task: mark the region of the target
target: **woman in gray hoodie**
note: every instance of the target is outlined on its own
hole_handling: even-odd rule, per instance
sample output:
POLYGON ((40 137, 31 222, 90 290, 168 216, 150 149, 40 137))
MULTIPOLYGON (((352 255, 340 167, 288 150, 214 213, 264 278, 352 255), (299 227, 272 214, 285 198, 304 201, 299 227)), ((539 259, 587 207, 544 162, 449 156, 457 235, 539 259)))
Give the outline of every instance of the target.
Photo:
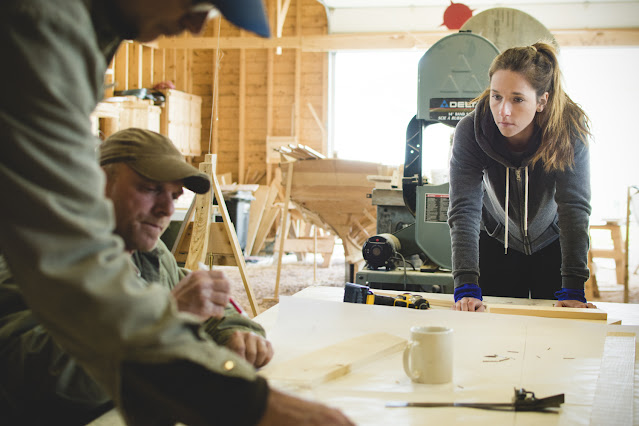
POLYGON ((456 310, 483 311, 482 294, 495 296, 551 299, 557 297, 559 301, 556 306, 579 307, 593 307, 584 297, 584 283, 588 279, 587 254, 589 248, 590 182, 588 138, 591 134, 588 118, 582 109, 563 91, 556 52, 550 44, 540 42, 531 46, 511 48, 500 54, 493 62, 489 70, 490 86, 477 99, 476 109, 456 126, 450 166, 450 205, 448 221, 451 231, 456 310))

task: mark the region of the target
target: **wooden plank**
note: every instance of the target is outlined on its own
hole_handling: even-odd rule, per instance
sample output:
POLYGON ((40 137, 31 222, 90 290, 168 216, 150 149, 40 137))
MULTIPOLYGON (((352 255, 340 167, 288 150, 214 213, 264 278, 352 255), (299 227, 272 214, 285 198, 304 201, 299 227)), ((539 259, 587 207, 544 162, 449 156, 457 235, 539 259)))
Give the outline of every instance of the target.
POLYGON ((176 67, 176 49, 172 48, 167 50, 165 58, 165 78, 175 84, 177 88, 176 81, 177 70, 176 67))
POLYGON ((271 207, 265 212, 264 217, 259 226, 252 252, 251 255, 257 255, 263 246, 267 236, 281 210, 279 207, 271 207))
POLYGON ((186 49, 175 49, 175 60, 174 64, 175 74, 175 79, 174 81, 176 89, 184 92, 188 92, 187 81, 188 77, 185 73, 186 55, 186 49))
POLYGON ((143 56, 142 65, 142 76, 141 80, 142 82, 142 87, 146 88, 150 88, 153 86, 154 66, 154 49, 146 46, 142 46, 142 58, 143 56))
POLYGON ((248 255, 252 252, 253 247, 258 230, 260 224, 264 215, 266 205, 270 191, 270 187, 265 185, 260 185, 254 193, 255 200, 251 201, 251 206, 249 214, 249 220, 245 250, 248 255))
MULTIPOLYGON (((372 50, 390 49, 401 50, 411 49, 426 50, 444 37, 454 33, 453 31, 436 31, 422 32, 384 33, 351 33, 322 35, 288 36, 266 39, 255 37, 223 37, 219 39, 215 37, 198 37, 187 40, 176 38, 163 38, 157 44, 161 48, 213 49, 219 45, 221 49, 252 49, 275 48, 280 46, 284 49, 299 49, 305 52, 324 52, 344 50, 372 50)), ((551 31, 560 46, 634 46, 639 45, 639 28, 589 28, 587 29, 560 29, 551 31)))
POLYGON ((153 61, 154 65, 153 70, 152 83, 155 84, 162 82, 166 80, 165 75, 165 65, 166 49, 154 49, 153 53, 154 57, 153 61))
POLYGON ((123 42, 117 51, 115 58, 115 64, 114 77, 115 85, 114 90, 118 91, 127 90, 129 86, 128 82, 129 70, 128 72, 129 60, 129 50, 130 42, 123 42))
MULTIPOLYGON (((219 80, 221 64, 221 50, 216 48, 213 52, 212 64, 213 76, 211 84, 212 90, 211 96, 212 100, 211 122, 208 123, 212 133, 209 137, 208 144, 208 153, 219 152, 219 80)), ((221 20, 221 17, 215 18, 214 32, 215 38, 219 40, 221 20)))
MULTIPOLYGON (((302 53, 300 49, 296 49, 295 73, 294 92, 294 105, 293 134, 299 139, 300 138, 302 125, 301 120, 301 69, 302 53)), ((302 9, 298 7, 298 11, 302 9)))
POLYGON ((600 372, 597 382, 590 422, 591 426, 620 426, 633 424, 633 404, 635 361, 635 343, 636 337, 634 333, 616 332, 609 332, 606 337, 600 372))
MULTIPOLYGON (((323 64, 322 69, 322 87, 319 93, 321 97, 322 101, 322 123, 327 123, 328 112, 329 105, 328 99, 329 83, 329 55, 322 55, 322 60, 323 64)), ((328 153, 328 128, 322 135, 321 147, 321 151, 326 154, 328 153)), ((326 126, 326 129, 328 127, 328 123, 326 126)))
POLYGON ((295 162, 290 162, 288 165, 287 174, 288 174, 287 178, 286 189, 284 200, 284 205, 282 211, 282 217, 280 231, 280 244, 278 252, 278 260, 274 293, 274 299, 278 301, 279 295, 279 284, 281 273, 282 258, 284 253, 284 244, 288 234, 289 220, 289 213, 288 211, 291 193, 291 187, 295 162))
MULTIPOLYGON (((548 310, 572 310, 576 308, 557 308, 550 306, 520 305, 500 304, 487 304, 489 307, 488 312, 504 314, 507 312, 494 312, 500 310, 500 308, 506 308, 513 306, 517 307, 522 312, 525 310, 529 310, 528 316, 547 316, 545 315, 538 315, 534 308, 544 308, 548 310)), ((434 298, 428 294, 422 294, 422 296, 428 300, 430 305, 432 306, 444 308, 451 308, 454 304, 452 297, 449 299, 444 299, 434 298)), ((578 318, 581 314, 577 314, 577 318, 573 317, 556 317, 554 318, 574 319, 572 320, 588 321, 601 324, 604 320, 600 319, 593 319, 589 317, 588 319, 578 318)), ((374 294, 394 297, 401 292, 392 293, 373 290, 374 294)), ((606 323, 609 325, 617 324, 621 324, 621 320, 607 317, 606 323)), ((598 311, 597 316, 601 311, 593 309, 588 309, 588 311, 598 311)), ((519 315, 524 315, 523 313, 519 313, 519 315)), ((551 314, 555 314, 555 312, 551 312, 551 314)))
POLYGON ((260 374, 271 380, 300 383, 310 386, 317 385, 347 375, 352 371, 374 361, 400 351, 405 347, 406 343, 405 339, 386 333, 371 333, 335 344, 275 366, 267 366, 261 370, 260 374))
MULTIPOLYGON (((195 210, 195 201, 196 197, 193 198, 187 211, 182 222, 173 246, 171 250, 172 254, 175 256, 178 249, 183 243, 183 241, 186 237, 186 229, 188 225, 191 221, 191 219, 195 210)), ((190 239, 190 233, 189 236, 190 239)))
POLYGON ((224 223, 218 222, 214 222, 210 224, 208 244, 208 249, 207 253, 216 256, 222 255, 233 256, 233 249, 231 243, 227 237, 224 223))
POLYGON ((279 208, 273 207, 276 199, 278 195, 281 181, 281 173, 276 173, 274 178, 268 187, 269 189, 267 199, 265 203, 265 211, 262 218, 259 223, 254 242, 251 252, 246 252, 253 255, 257 255, 265 241, 266 237, 271 229, 279 211, 279 208))
MULTIPOLYGON (((370 205, 371 201, 366 196, 367 188, 359 186, 319 186, 295 185, 291 192, 291 195, 294 200, 302 202, 305 201, 315 201, 342 200, 346 199, 368 204, 370 205)), ((359 212, 361 212, 361 208, 360 206, 359 212)))
POLYGON ((381 165, 376 163, 365 162, 353 160, 345 160, 329 158, 319 161, 310 161, 301 163, 295 173, 310 173, 314 172, 329 173, 363 174, 365 180, 365 176, 372 175, 379 175, 381 165))
POLYGON ((488 312, 492 313, 514 315, 522 315, 555 318, 582 319, 607 321, 607 313, 599 309, 583 308, 550 307, 542 306, 514 305, 488 305, 488 312))
POLYGON ((284 247, 286 252, 313 253, 332 253, 335 245, 335 237, 331 235, 327 237, 321 237, 317 238, 311 237, 288 238, 285 243, 284 247))
POLYGON ((238 179, 239 183, 245 183, 246 155, 245 129, 246 123, 246 49, 240 49, 239 66, 239 81, 238 130, 238 155, 239 159, 238 164, 238 179))
POLYGON ((129 73, 128 82, 129 84, 128 89, 138 89, 142 87, 142 46, 138 43, 134 42, 129 45, 129 65, 128 69, 129 73))
MULTIPOLYGON (((211 190, 203 194, 197 194, 195 202, 195 212, 193 228, 188 252, 185 264, 185 268, 192 270, 197 270, 200 262, 205 263, 206 259, 206 255, 208 248, 208 238, 211 221, 212 199, 211 190)), ((214 175, 212 162, 206 160, 199 165, 200 171, 210 176, 214 175)))
MULTIPOLYGON (((212 182, 212 188, 215 197, 218 202, 218 207, 222 216, 225 229, 226 229, 227 237, 230 242, 233 254, 239 270, 247 295, 250 306, 254 316, 258 315, 260 312, 252 287, 249 282, 243 254, 232 222, 225 203, 223 195, 216 177, 215 170, 212 168, 210 175, 212 182)), ((217 156, 208 153, 205 157, 205 161, 209 161, 214 164, 216 160, 217 156)))

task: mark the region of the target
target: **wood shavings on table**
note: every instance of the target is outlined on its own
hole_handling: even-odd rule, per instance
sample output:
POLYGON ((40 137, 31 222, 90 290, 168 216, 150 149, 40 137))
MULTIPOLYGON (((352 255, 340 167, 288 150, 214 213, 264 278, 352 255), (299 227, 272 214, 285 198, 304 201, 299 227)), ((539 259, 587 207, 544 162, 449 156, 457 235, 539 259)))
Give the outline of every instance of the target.
POLYGON ((485 359, 481 362, 501 362, 512 359, 514 358, 499 355, 497 354, 489 354, 491 355, 486 355, 483 357, 487 358, 491 358, 489 359, 485 359))

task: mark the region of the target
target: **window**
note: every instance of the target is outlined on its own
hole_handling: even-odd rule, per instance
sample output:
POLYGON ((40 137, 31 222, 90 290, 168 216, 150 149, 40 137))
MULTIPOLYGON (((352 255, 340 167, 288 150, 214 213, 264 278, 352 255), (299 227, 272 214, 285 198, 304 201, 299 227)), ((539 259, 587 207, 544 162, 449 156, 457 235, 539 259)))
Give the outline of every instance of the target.
MULTIPOLYGON (((566 90, 573 100, 581 105, 591 119, 594 141, 591 145, 591 174, 593 219, 625 218, 626 186, 639 183, 639 134, 632 123, 638 120, 635 103, 639 97, 639 81, 636 77, 636 71, 639 67, 639 47, 595 47, 581 48, 567 47, 561 49, 560 59, 566 90)), ((424 52, 408 51, 360 51, 354 52, 338 52, 334 54, 333 80, 331 152, 339 158, 376 162, 388 165, 398 165, 404 162, 406 126, 416 112, 417 64, 424 52)), ((424 138, 424 174, 447 166, 449 127, 443 126, 440 130, 428 128, 424 138)))

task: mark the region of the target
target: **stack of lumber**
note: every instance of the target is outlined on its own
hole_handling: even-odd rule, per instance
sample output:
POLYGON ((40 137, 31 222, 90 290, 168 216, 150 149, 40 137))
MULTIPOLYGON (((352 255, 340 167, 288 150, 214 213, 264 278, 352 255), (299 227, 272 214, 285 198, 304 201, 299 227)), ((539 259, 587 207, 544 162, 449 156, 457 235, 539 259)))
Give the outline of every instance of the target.
POLYGON ((305 145, 299 144, 290 144, 284 145, 273 149, 282 155, 288 160, 301 160, 322 159, 327 158, 322 154, 305 145))
POLYGON ((160 132, 161 107, 153 105, 153 101, 140 99, 134 96, 121 96, 117 97, 113 97, 99 103, 91 115, 91 120, 93 133, 103 139, 105 139, 117 131, 131 127, 136 127, 150 130, 160 132))
POLYGON ((400 165, 397 169, 392 170, 392 174, 388 175, 372 175, 367 177, 369 181, 374 182, 375 186, 375 189, 379 189, 388 190, 395 189, 402 190, 403 165, 400 165))

